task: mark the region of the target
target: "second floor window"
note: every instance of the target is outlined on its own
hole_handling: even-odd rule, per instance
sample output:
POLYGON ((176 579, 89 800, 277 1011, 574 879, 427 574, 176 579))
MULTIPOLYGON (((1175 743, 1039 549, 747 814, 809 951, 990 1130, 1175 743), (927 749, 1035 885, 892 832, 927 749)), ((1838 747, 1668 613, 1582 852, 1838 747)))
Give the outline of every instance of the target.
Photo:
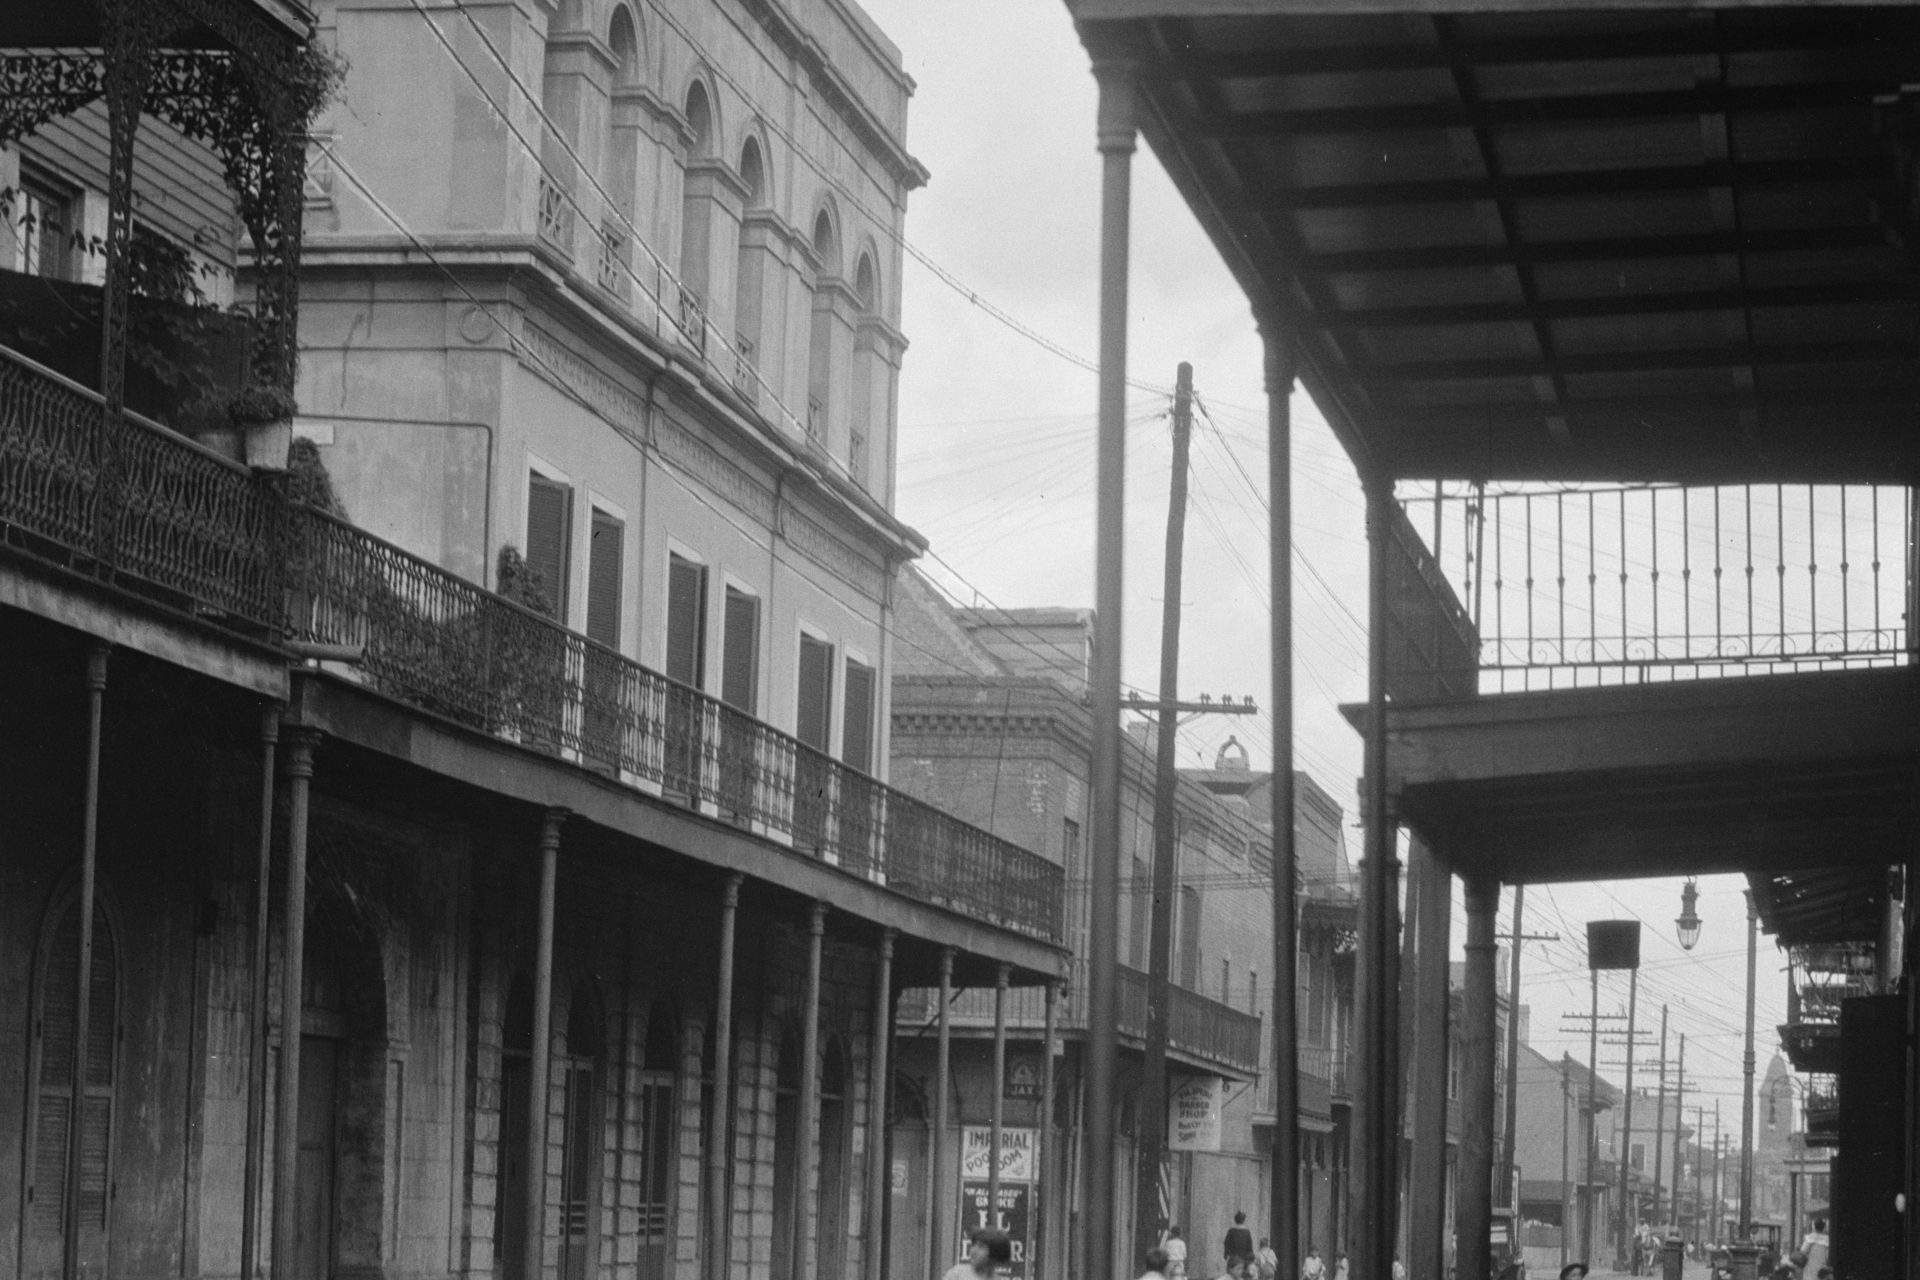
POLYGON ((564 623, 568 617, 568 579, 571 567, 570 546, 573 512, 573 495, 571 486, 536 472, 530 472, 527 503, 526 562, 538 577, 540 586, 555 618, 564 623))
POLYGON ((872 773, 875 705, 875 669, 850 658, 846 664, 842 756, 845 763, 862 772, 872 773))
POLYGON ((19 238, 21 270, 27 274, 56 279, 71 279, 74 275, 69 247, 72 234, 76 231, 77 200, 47 184, 23 180, 16 232, 19 238))

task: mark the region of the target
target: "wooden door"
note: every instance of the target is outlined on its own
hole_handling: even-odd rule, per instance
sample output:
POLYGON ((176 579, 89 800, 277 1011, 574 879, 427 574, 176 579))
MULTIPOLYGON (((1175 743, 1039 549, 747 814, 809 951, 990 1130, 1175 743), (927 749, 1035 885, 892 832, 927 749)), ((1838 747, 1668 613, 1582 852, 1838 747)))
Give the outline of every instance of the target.
POLYGON ((499 1167, 495 1216, 496 1275, 502 1280, 520 1280, 524 1269, 525 1237, 524 1219, 527 1188, 527 1168, 526 1153, 529 1117, 530 1061, 525 1055, 507 1055, 502 1058, 499 1167))

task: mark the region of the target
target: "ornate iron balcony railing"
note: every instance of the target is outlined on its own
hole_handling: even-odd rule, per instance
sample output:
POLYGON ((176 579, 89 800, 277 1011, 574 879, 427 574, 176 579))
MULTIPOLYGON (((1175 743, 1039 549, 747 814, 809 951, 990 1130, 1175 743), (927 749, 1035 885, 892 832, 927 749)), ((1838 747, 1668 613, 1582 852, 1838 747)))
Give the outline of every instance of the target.
MULTIPOLYGON (((1262 1019, 1176 985, 1169 1005, 1169 1043, 1176 1051, 1249 1077, 1260 1070, 1262 1019)), ((1117 1028, 1123 1039, 1139 1042, 1145 1036, 1148 1018, 1146 974, 1126 966, 1119 967, 1117 1028)), ((988 988, 968 988, 957 991, 948 1013, 953 1025, 975 1030, 993 1026, 995 990, 988 988)), ((1007 1009, 1008 1024, 1025 1035, 1038 1034, 1044 1023, 1044 992, 1037 987, 1009 990, 1007 1009)), ((1084 1031, 1087 1023, 1086 969, 1084 960, 1076 960, 1071 982, 1057 1010, 1057 1026, 1064 1033, 1084 1031)), ((915 1001, 902 1003, 900 1018, 913 1023, 937 1018, 938 990, 926 989, 915 1001)))
POLYGON ((149 421, 128 415, 109 432, 97 395, 0 348, 0 539, 7 547, 260 638, 356 646, 364 652, 355 678, 396 701, 595 770, 729 820, 815 859, 977 919, 1052 940, 1060 937, 1062 872, 1049 861, 907 796, 771 727, 330 515, 289 499, 281 482, 251 472, 149 421))
MULTIPOLYGON (((1909 489, 1897 487, 1768 484, 1727 486, 1520 487, 1430 486, 1401 500, 1414 539, 1407 552, 1423 571, 1456 585, 1462 619, 1475 638, 1463 653, 1434 648, 1443 678, 1465 689, 1441 689, 1436 696, 1910 662, 1913 640, 1907 617, 1914 565, 1908 534, 1913 514, 1909 489)), ((1431 618, 1412 627, 1416 633, 1459 630, 1455 620, 1431 618)), ((1416 665, 1396 651, 1394 664, 1403 671, 1416 665)))

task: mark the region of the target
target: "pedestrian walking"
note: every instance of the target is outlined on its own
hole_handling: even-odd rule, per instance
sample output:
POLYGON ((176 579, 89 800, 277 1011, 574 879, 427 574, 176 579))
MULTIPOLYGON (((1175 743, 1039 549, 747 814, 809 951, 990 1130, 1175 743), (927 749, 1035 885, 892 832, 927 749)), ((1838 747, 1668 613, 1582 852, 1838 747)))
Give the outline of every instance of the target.
POLYGON ((1278 1264, 1278 1257, 1271 1245, 1270 1239, 1262 1237, 1255 1255, 1257 1280, 1276 1280, 1278 1264))
POLYGON ((1156 1247, 1146 1250, 1143 1260, 1146 1269, 1138 1280, 1167 1280, 1168 1259, 1166 1253, 1163 1249, 1156 1247))
POLYGON ((1300 1280, 1326 1280, 1326 1269, 1317 1248, 1309 1247, 1300 1272, 1300 1280))
POLYGON ((1246 1226, 1246 1213, 1237 1210, 1233 1216, 1233 1224, 1225 1233, 1223 1248, 1223 1255, 1229 1260, 1238 1258, 1243 1265, 1251 1260, 1254 1252, 1250 1231, 1246 1226))
POLYGON ((971 1234, 967 1259, 950 1268, 941 1280, 986 1280, 994 1274, 996 1267, 1011 1264, 1011 1242, 1007 1232, 989 1229, 982 1229, 971 1234))
POLYGON ((1188 1249, 1177 1225, 1170 1225, 1162 1242, 1162 1247, 1167 1255, 1168 1263, 1167 1277, 1171 1280, 1185 1280, 1188 1249))

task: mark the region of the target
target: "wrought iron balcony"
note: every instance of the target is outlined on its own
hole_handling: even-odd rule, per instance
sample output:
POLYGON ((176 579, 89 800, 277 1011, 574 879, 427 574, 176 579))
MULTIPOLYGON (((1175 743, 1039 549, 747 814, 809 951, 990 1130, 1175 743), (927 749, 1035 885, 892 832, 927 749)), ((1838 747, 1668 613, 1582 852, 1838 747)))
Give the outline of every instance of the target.
MULTIPOLYGON (((1249 1079, 1259 1072, 1261 1063, 1261 1018, 1175 985, 1169 1008, 1169 1049, 1195 1063, 1249 1079)), ((1119 967, 1117 1028, 1122 1043, 1138 1050, 1143 1045, 1148 1021, 1147 974, 1126 966, 1119 967)), ((957 991, 949 1010, 950 1024, 970 1032, 993 1027, 995 991, 990 988, 968 988, 957 991)), ((1087 1026, 1086 961, 1076 958, 1072 980, 1057 1009, 1057 1027, 1063 1034, 1084 1033, 1087 1026)), ((1008 1025, 1026 1037, 1040 1034, 1044 1026, 1044 992, 1036 987, 1009 990, 1007 1008, 1008 1025)), ((937 1018, 938 991, 925 990, 915 1000, 901 1002, 901 1021, 918 1024, 937 1018)))
POLYGON ((274 643, 290 640, 361 648, 355 678, 374 691, 428 713, 566 760, 718 815, 804 855, 980 920, 1048 939, 1059 938, 1063 873, 1049 861, 938 810, 527 609, 288 496, 284 481, 253 472, 133 414, 107 429, 96 394, 0 348, 0 542, 11 551, 109 584, 170 609, 274 643))
POLYGON ((1902 487, 1805 485, 1514 487, 1499 491, 1452 485, 1403 498, 1398 579, 1390 582, 1390 679, 1416 696, 1452 698, 1476 693, 1907 663, 1911 658, 1905 599, 1914 568, 1907 532, 1912 515, 1910 493, 1902 487))

